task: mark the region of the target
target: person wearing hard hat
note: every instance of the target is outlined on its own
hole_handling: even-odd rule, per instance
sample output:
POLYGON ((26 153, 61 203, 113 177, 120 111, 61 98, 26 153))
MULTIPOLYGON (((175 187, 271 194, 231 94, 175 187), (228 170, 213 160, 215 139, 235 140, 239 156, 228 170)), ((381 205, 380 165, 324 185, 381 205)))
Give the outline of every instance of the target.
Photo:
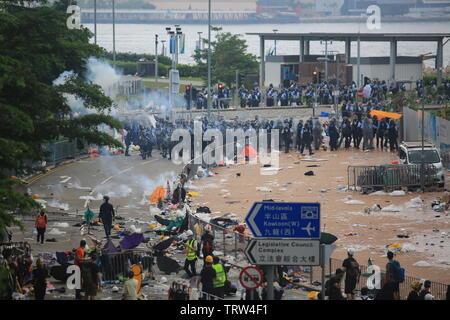
POLYGON ((198 246, 197 242, 193 236, 193 232, 190 230, 186 230, 186 234, 188 238, 186 242, 185 241, 186 253, 186 258, 185 262, 184 269, 190 278, 194 276, 196 276, 196 270, 195 265, 198 257, 197 256, 198 246))
POLYGON ((354 258, 355 249, 351 248, 347 249, 348 258, 344 260, 342 266, 345 272, 345 286, 344 290, 348 300, 354 300, 355 298, 354 292, 356 285, 359 281, 361 272, 360 271, 360 267, 358 263, 354 258))
POLYGON ((205 257, 205 262, 202 270, 200 274, 200 282, 202 285, 202 295, 200 299, 203 300, 213 300, 211 296, 215 294, 214 287, 214 280, 216 277, 216 272, 212 265, 213 263, 213 256, 209 255, 205 257))
POLYGON ((213 267, 216 273, 216 277, 213 282, 215 295, 216 296, 222 299, 224 298, 225 289, 226 275, 223 265, 220 262, 219 258, 216 256, 214 257, 213 258, 213 267))

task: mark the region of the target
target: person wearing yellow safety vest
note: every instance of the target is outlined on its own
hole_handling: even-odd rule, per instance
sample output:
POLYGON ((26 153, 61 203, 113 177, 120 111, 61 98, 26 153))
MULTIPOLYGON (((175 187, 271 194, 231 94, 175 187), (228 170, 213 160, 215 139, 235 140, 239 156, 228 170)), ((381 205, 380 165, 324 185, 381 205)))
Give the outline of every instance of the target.
POLYGON ((186 258, 185 262, 184 269, 190 278, 197 275, 195 265, 198 257, 197 256, 198 246, 197 242, 193 236, 193 232, 191 230, 187 230, 185 234, 189 237, 185 244, 186 250, 186 258), (190 268, 191 270, 188 269, 190 268))
POLYGON ((216 277, 213 281, 214 287, 214 295, 222 299, 224 298, 225 289, 226 275, 225 270, 223 266, 220 262, 218 257, 214 255, 213 260, 213 267, 216 272, 216 277))

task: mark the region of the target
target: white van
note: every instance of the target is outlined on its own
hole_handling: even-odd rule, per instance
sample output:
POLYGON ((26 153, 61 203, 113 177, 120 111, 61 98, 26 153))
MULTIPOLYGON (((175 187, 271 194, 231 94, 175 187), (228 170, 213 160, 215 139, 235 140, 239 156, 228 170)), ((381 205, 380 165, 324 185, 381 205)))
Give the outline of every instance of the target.
MULTIPOLYGON (((399 147, 399 151, 400 163, 405 164, 421 164, 422 158, 422 141, 414 141, 412 142, 402 142, 399 147)), ((424 142, 424 163, 428 164, 432 164, 437 168, 437 173, 438 187, 443 188, 445 183, 445 174, 444 169, 439 152, 435 146, 428 142, 424 142)))

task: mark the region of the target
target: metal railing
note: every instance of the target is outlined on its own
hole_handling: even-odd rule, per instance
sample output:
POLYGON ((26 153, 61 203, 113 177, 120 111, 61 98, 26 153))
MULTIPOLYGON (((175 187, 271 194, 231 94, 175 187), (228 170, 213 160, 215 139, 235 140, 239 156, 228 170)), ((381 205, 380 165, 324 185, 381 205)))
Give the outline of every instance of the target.
POLYGON ((46 158, 46 161, 51 163, 55 166, 62 161, 68 159, 72 159, 79 156, 87 154, 88 150, 88 147, 86 143, 84 143, 84 148, 80 150, 78 146, 77 140, 70 141, 67 139, 63 139, 65 140, 60 140, 55 142, 42 145, 43 150, 50 153, 46 158))
MULTIPOLYGON (((396 165, 363 166, 348 166, 348 188, 354 188, 359 187, 364 190, 371 189, 378 189, 391 190, 403 187, 417 187, 421 186, 421 164, 415 164, 409 165, 401 164, 396 165)), ((432 164, 424 164, 424 185, 427 187, 436 185, 439 180, 436 167, 432 164)))
MULTIPOLYGON (((399 284, 400 292, 400 299, 405 301, 407 297, 412 288, 411 286, 414 281, 420 281, 421 279, 416 277, 405 275, 405 281, 399 284)), ((436 300, 445 300, 446 298, 447 284, 431 281, 431 292, 436 300)), ((368 266, 364 265, 360 265, 361 274, 358 284, 357 282, 356 290, 361 290, 361 288, 367 286, 368 272, 368 266), (366 276, 363 275, 366 274, 366 276)), ((331 258, 329 264, 329 274, 333 274, 337 268, 342 268, 343 260, 331 258)), ((381 280, 383 280, 385 276, 385 270, 381 269, 381 280)))
POLYGON ((151 251, 145 250, 140 250, 135 249, 111 254, 102 254, 100 257, 100 268, 102 275, 102 279, 105 281, 112 281, 117 280, 117 276, 125 276, 131 265, 138 264, 142 267, 143 272, 151 272, 154 259, 152 255, 151 251))

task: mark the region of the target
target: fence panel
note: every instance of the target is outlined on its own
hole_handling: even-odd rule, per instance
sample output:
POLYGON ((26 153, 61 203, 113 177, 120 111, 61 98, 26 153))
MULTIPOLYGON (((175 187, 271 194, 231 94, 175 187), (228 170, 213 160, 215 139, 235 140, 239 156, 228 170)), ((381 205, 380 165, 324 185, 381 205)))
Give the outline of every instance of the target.
MULTIPOLYGON (((364 190, 371 189, 380 189, 391 190, 402 187, 419 187, 421 184, 421 164, 400 164, 396 165, 364 166, 348 166, 348 188, 354 188, 359 187, 364 190)), ((437 171, 436 167, 432 164, 424 164, 424 185, 428 187, 434 185, 438 182, 437 171)))
POLYGON ((49 154, 46 158, 46 162, 50 162, 55 165, 64 160, 68 159, 72 159, 76 157, 87 153, 87 145, 88 144, 84 143, 84 148, 80 150, 78 147, 77 140, 70 141, 66 139, 60 140, 55 142, 42 145, 43 150, 49 152, 49 154))
POLYGON ((102 274, 103 280, 108 281, 117 280, 117 277, 121 275, 124 276, 126 271, 130 269, 130 266, 134 264, 138 264, 142 266, 143 272, 152 271, 152 265, 154 260, 152 255, 150 251, 140 250, 131 250, 112 254, 105 254, 100 256, 101 265, 100 267, 102 274))

